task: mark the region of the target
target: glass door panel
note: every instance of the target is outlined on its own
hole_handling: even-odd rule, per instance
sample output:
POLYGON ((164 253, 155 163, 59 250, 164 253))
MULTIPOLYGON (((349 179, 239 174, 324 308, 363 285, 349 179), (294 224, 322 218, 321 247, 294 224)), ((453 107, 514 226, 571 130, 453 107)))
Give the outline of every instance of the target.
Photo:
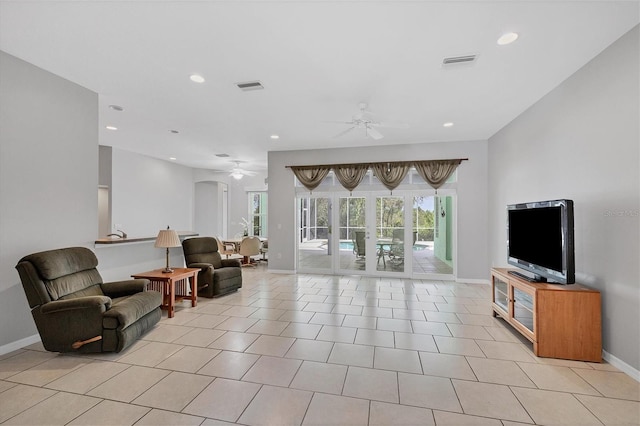
POLYGON ((339 270, 351 271, 365 270, 367 249, 366 244, 366 201, 365 197, 341 197, 338 202, 339 206, 339 270))
POLYGON ((501 307, 504 311, 508 313, 509 309, 508 302, 509 302, 508 295, 508 288, 507 284, 494 276, 493 278, 494 288, 494 302, 501 307))
POLYGON ((452 209, 453 197, 445 196, 422 195, 417 191, 407 191, 393 196, 386 192, 369 192, 356 196, 342 196, 336 193, 298 194, 298 207, 297 266, 299 271, 410 277, 428 274, 443 275, 453 275, 453 213, 452 209))
POLYGON ((314 271, 319 270, 332 270, 332 229, 331 225, 332 207, 331 198, 311 196, 303 196, 298 199, 298 269, 314 271))
POLYGON ((376 263, 375 267, 377 271, 404 272, 405 264, 405 253, 410 251, 406 250, 405 238, 404 197, 385 196, 376 198, 376 238, 375 245, 376 263))
POLYGON ((453 274, 453 196, 430 196, 414 196, 412 214, 414 243, 412 248, 413 272, 423 274, 453 274))
POLYGON ((514 287, 513 292, 514 305, 513 306, 513 315, 514 319, 531 331, 533 332, 534 325, 533 324, 533 300, 532 296, 514 287))

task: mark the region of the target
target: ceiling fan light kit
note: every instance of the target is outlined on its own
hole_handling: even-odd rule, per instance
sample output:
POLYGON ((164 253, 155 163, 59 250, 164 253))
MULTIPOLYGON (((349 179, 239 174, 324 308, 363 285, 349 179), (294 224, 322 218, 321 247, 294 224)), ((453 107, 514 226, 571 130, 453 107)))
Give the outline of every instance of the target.
POLYGON ((234 161, 235 166, 234 168, 230 170, 229 176, 236 180, 240 180, 241 179, 245 176, 254 176, 258 173, 240 168, 240 161, 234 161))

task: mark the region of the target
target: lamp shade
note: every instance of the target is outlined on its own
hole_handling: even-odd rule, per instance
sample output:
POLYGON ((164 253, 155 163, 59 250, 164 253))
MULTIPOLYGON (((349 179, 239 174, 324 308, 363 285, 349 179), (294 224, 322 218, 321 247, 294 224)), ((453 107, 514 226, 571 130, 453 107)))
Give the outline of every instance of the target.
POLYGON ((155 242, 154 247, 163 248, 176 247, 180 247, 181 243, 178 235, 176 231, 169 229, 164 230, 160 230, 157 237, 155 242))

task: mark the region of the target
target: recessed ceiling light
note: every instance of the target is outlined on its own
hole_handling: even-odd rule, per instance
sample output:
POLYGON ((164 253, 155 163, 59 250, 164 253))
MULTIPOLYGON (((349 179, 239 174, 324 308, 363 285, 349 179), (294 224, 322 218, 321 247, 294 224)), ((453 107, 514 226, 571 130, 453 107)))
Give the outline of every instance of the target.
POLYGON ((120 112, 124 110, 124 108, 118 105, 109 105, 108 107, 113 110, 120 112))
POLYGON ((275 140, 278 139, 279 139, 279 135, 274 134, 270 136, 270 138, 275 140))
POLYGON ((177 160, 177 158, 175 157, 169 157, 169 159, 173 161, 177 160))
POLYGON ((443 127, 451 127, 455 124, 452 122, 445 122, 444 124, 443 122, 443 127))
POLYGON ((517 33, 513 32, 509 32, 504 34, 497 40, 497 44, 500 45, 507 45, 517 40, 519 36, 517 33))
POLYGON ((118 128, 114 126, 105 126, 106 129, 111 130, 118 130, 118 128))
POLYGON ((200 75, 196 74, 192 74, 190 77, 190 80, 197 83, 202 83, 206 80, 200 75))

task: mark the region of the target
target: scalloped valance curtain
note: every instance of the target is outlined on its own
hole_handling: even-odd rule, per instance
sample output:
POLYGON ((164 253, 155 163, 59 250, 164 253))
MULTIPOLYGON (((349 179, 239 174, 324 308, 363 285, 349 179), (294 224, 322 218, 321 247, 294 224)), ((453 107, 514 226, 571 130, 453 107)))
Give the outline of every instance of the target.
POLYGON ((410 168, 414 167, 420 176, 431 186, 436 190, 441 187, 456 169, 459 164, 466 159, 449 159, 445 160, 434 160, 399 162, 360 163, 346 164, 299 166, 289 166, 300 183, 310 191, 318 187, 332 169, 342 187, 351 192, 361 183, 368 170, 371 169, 380 182, 391 191, 397 187, 406 176, 410 168))
POLYGON ((453 160, 437 160, 414 162, 413 164, 418 174, 436 190, 442 186, 456 169, 462 160, 460 159, 453 160))
POLYGON ((374 163, 370 165, 374 174, 386 188, 392 191, 402 182, 409 170, 411 163, 374 163))
POLYGON ((336 177, 344 188, 351 192, 358 186, 366 175, 369 167, 368 164, 352 164, 350 165, 339 165, 333 166, 333 170, 336 177))
POLYGON ((328 174, 332 167, 324 166, 291 166, 291 168, 296 177, 309 191, 313 191, 323 180, 328 174))

